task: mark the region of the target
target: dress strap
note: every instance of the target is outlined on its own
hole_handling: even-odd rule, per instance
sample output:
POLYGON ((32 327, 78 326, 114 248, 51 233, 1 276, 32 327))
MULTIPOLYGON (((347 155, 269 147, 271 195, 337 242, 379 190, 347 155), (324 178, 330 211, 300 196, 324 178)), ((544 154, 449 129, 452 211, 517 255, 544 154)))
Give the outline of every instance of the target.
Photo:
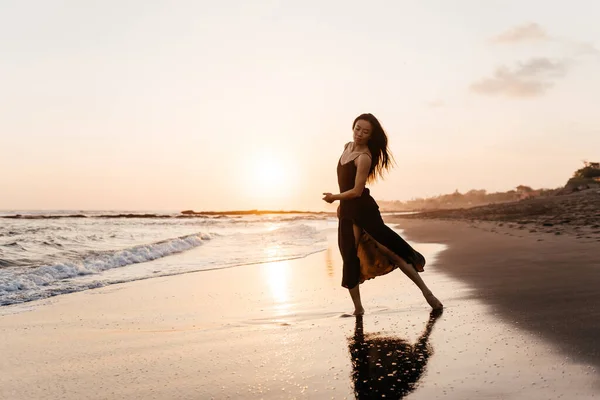
POLYGON ((370 153, 365 152, 361 153, 360 153, 355 157, 351 160, 348 162, 356 160, 359 156, 365 154, 363 155, 367 155, 367 156, 372 159, 372 157, 370 153))
MULTIPOLYGON (((364 154, 368 156, 372 159, 371 155, 370 154, 365 152, 366 153, 360 153, 355 157, 353 159, 349 160, 343 164, 341 165, 347 165, 354 162, 360 155, 364 154)), ((341 162, 341 157, 340 159, 340 164, 341 162)))
MULTIPOLYGON (((349 160, 345 163, 342 165, 346 165, 353 161, 357 159, 360 155, 365 154, 372 160, 372 158, 371 154, 367 152, 362 152, 364 153, 360 153, 353 158, 354 159, 349 160)), ((352 143, 353 142, 348 142, 344 147, 344 153, 352 143)), ((343 154, 340 156, 340 160, 339 161, 341 165, 341 162, 343 154)))

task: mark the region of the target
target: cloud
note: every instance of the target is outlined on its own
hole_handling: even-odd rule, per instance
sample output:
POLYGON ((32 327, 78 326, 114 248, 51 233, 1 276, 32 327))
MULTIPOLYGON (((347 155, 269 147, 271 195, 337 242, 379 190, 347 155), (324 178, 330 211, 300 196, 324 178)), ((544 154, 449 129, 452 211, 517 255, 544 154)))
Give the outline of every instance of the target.
POLYGON ((482 79, 471 84, 470 89, 472 92, 483 95, 501 95, 518 98, 524 98, 540 96, 553 86, 555 81, 566 75, 568 64, 564 61, 553 61, 547 58, 534 58, 526 62, 522 62, 512 69, 505 66, 498 67, 495 71, 492 77, 482 79))
POLYGON ((489 42, 493 44, 516 44, 526 42, 540 41, 551 42, 561 45, 571 54, 576 57, 581 56, 600 56, 600 50, 590 43, 565 38, 550 36, 538 23, 529 23, 516 26, 500 34, 489 39, 489 42))
POLYGON ((528 24, 520 25, 512 28, 490 39, 490 42, 497 44, 508 44, 529 41, 537 41, 548 40, 549 38, 544 29, 536 23, 530 23, 528 24))
POLYGON ((576 56, 600 56, 600 51, 593 44, 585 42, 580 42, 564 40, 562 41, 567 44, 573 51, 576 56))

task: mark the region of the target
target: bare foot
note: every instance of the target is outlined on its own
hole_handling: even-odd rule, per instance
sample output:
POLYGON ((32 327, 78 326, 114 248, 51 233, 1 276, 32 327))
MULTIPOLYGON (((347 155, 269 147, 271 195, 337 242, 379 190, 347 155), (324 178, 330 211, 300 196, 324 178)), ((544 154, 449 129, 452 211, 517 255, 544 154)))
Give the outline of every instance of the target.
POLYGON ((424 296, 429 305, 431 306, 433 310, 439 310, 443 309, 443 304, 434 296, 432 292, 428 292, 430 293, 424 293, 424 296))
POLYGON ((342 314, 340 317, 344 318, 360 316, 364 315, 364 308, 359 308, 361 309, 355 309, 355 310, 352 314, 346 313, 342 314))
POLYGON ((353 313, 354 316, 360 316, 364 315, 365 311, 364 308, 360 307, 362 308, 356 309, 355 310, 353 313))

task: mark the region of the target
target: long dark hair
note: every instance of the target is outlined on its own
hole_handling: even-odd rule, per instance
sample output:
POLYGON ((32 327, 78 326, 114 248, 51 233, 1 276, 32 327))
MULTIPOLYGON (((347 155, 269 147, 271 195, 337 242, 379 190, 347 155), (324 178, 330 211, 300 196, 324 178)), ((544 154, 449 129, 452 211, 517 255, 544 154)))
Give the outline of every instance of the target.
POLYGON ((394 162, 393 156, 388 147, 388 141, 387 136, 382 126, 375 116, 369 113, 358 115, 358 117, 354 120, 352 127, 353 131, 357 121, 362 120, 369 122, 372 127, 372 131, 371 136, 367 144, 372 157, 372 161, 367 180, 367 182, 374 182, 379 178, 383 178, 384 172, 390 169, 394 162))

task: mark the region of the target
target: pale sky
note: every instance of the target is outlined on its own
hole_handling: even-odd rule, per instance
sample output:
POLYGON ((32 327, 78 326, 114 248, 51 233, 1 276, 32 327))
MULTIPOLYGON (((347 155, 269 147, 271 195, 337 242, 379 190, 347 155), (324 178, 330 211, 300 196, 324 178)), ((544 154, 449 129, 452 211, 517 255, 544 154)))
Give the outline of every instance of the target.
POLYGON ((287 1, 51 1, 0 0, 0 209, 214 210, 263 208, 324 210, 321 192, 338 192, 335 168, 344 144, 352 139, 351 123, 358 114, 371 111, 385 127, 397 165, 385 180, 370 187, 376 200, 401 200, 473 189, 504 192, 520 184, 550 188, 562 186, 583 160, 600 161, 600 23, 600 2, 595 0, 545 1, 541 0, 287 1))

